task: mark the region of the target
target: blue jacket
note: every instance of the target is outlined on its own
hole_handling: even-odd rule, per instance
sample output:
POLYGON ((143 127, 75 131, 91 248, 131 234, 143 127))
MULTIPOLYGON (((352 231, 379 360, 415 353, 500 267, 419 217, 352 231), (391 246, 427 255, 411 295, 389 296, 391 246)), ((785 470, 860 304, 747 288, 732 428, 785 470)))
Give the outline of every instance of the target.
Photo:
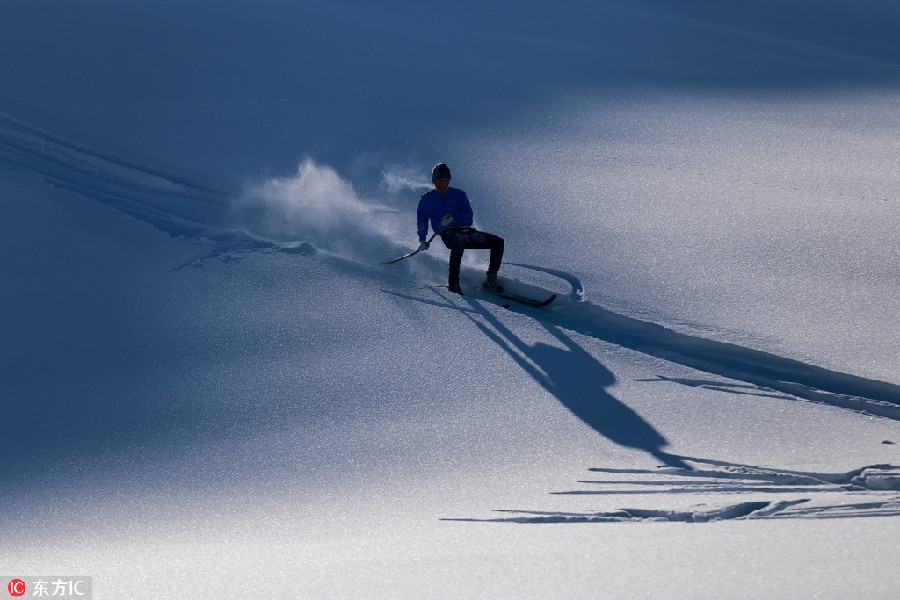
POLYGON ((454 219, 450 226, 455 227, 473 226, 473 212, 465 192, 456 188, 450 187, 444 195, 435 190, 431 190, 421 197, 418 207, 417 214, 418 236, 420 241, 424 241, 427 236, 429 219, 432 229, 436 232, 440 229, 442 218, 448 214, 452 214, 454 219))

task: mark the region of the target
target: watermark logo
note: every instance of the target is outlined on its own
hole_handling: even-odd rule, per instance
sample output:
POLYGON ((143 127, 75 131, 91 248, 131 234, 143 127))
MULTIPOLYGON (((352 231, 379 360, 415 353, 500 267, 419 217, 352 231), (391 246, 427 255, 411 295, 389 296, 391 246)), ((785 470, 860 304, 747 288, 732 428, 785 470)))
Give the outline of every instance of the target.
POLYGON ((7 588, 10 596, 17 597, 23 596, 25 594, 27 587, 24 581, 20 579, 12 579, 8 584, 7 588))
POLYGON ((6 581, 9 597, 21 597, 28 594, 28 598, 65 599, 76 600, 92 600, 92 578, 88 576, 36 576, 20 577, 0 576, 0 581, 6 581))

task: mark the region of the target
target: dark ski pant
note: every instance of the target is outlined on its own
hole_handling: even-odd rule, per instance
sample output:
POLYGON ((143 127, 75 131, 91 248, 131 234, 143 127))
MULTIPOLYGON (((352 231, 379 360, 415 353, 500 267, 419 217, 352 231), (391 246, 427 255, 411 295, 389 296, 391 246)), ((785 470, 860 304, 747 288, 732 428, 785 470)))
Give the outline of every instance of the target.
POLYGON ((445 245, 450 251, 448 285, 453 286, 459 286, 461 261, 465 249, 490 249, 490 255, 488 273, 496 275, 501 265, 504 251, 504 240, 499 236, 474 229, 468 228, 450 229, 442 232, 440 236, 445 245))

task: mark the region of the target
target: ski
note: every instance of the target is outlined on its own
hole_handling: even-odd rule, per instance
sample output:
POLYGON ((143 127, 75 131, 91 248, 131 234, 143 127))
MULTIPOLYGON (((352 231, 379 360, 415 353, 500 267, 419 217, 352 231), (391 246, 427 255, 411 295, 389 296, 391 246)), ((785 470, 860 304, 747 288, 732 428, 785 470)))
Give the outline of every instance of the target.
POLYGON ((533 307, 544 307, 548 305, 556 299, 557 294, 551 294, 547 299, 542 300, 526 297, 514 294, 509 294, 501 292, 489 292, 499 297, 533 307))
MULTIPOLYGON (((528 306, 537 307, 544 307, 550 304, 557 298, 557 294, 554 293, 544 300, 537 299, 509 293, 501 292, 496 292, 486 289, 485 292, 498 297, 501 298, 517 302, 528 306)), ((442 288, 446 289, 448 285, 436 285, 435 288, 442 288)))

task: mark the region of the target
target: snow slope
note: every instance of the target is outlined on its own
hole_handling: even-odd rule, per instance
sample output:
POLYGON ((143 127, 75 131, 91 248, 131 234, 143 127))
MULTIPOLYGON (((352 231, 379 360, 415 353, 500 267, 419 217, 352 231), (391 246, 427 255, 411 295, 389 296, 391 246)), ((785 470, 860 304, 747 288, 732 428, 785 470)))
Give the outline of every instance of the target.
POLYGON ((0 572, 11 575, 91 574, 95 598, 408 597, 893 597, 899 583, 892 553, 900 524, 898 225, 898 6, 892 2, 687 2, 481 3, 139 2, 10 1, 0 6, 0 270, 4 273, 0 449, 0 572), (477 225, 507 238, 506 281, 560 294, 546 310, 509 305, 477 289, 487 257, 467 252, 463 298, 444 291, 447 251, 439 246, 391 266, 378 264, 413 249, 415 204, 438 160, 446 161, 474 204, 477 225))

